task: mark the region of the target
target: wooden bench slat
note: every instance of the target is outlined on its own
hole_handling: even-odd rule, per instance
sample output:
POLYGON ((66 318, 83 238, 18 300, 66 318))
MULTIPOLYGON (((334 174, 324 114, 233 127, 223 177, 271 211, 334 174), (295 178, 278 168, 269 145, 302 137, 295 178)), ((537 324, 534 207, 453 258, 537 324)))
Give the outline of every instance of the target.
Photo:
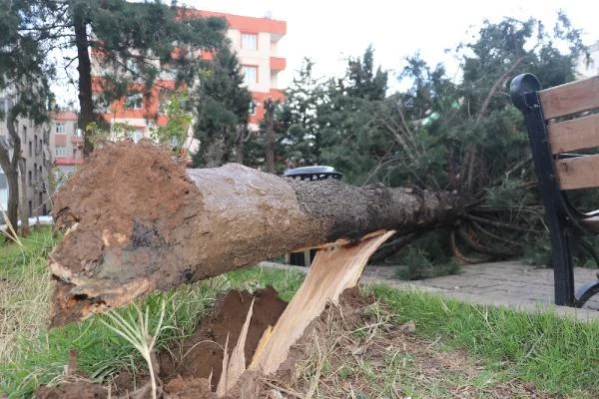
POLYGON ((543 109, 543 113, 546 120, 557 117, 597 108, 599 108, 599 75, 591 78, 574 82, 540 91, 539 96, 543 109))
POLYGON ((596 187, 599 187, 599 155, 590 155, 577 158, 564 159, 556 161, 556 172, 559 186, 563 190, 567 190, 596 187))
POLYGON ((549 141, 552 153, 555 154, 577 150, 599 147, 599 114, 589 116, 575 119, 558 123, 548 125, 547 128, 549 141))

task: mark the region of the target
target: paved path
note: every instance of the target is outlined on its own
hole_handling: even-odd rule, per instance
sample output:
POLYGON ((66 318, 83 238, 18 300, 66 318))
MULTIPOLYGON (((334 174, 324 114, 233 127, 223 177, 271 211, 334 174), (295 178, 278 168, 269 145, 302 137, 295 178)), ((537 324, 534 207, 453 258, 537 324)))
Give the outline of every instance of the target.
MULTIPOLYGON (((394 277, 395 268, 387 266, 367 266, 362 281, 367 282, 384 282, 400 289, 419 290, 431 292, 454 299, 467 302, 493 306, 507 306, 529 311, 551 308, 560 313, 574 316, 582 320, 599 319, 599 294, 591 299, 583 309, 576 309, 564 307, 557 307, 553 305, 553 273, 551 269, 528 266, 520 262, 509 261, 466 266, 461 267, 461 274, 414 281, 403 281, 394 277)), ((575 268, 575 279, 577 286, 587 281, 595 280, 597 271, 591 269, 575 268)), ((301 267, 280 265, 284 267, 289 267, 304 271, 308 269, 301 267)), ((265 261, 264 265, 273 265, 265 261)))

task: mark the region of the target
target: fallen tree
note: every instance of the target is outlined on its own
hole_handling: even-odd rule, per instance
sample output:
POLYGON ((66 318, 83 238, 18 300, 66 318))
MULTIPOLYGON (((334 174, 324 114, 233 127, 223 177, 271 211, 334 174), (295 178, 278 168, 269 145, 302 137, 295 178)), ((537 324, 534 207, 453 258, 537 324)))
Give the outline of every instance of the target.
POLYGON ((65 237, 50 256, 50 270, 58 282, 53 302, 52 325, 60 325, 114 307, 121 306, 150 291, 167 289, 225 273, 301 247, 315 246, 341 239, 356 241, 368 233, 380 230, 396 230, 401 236, 454 222, 460 213, 460 200, 455 194, 402 188, 391 189, 378 185, 355 187, 333 180, 310 182, 279 177, 235 164, 209 169, 189 169, 172 159, 168 150, 155 147, 152 143, 143 141, 137 145, 127 141, 108 145, 94 153, 87 164, 67 181, 54 198, 53 217, 65 237))

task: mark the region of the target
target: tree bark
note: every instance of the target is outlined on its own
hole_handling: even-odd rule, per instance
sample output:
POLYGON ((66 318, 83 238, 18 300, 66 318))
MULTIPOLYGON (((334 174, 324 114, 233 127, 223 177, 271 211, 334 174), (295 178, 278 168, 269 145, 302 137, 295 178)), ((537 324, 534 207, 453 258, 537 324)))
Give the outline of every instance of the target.
MULTIPOLYGON (((47 174, 46 177, 46 189, 47 197, 50 198, 54 194, 56 187, 56 181, 54 173, 53 155, 49 144, 50 142, 50 135, 51 133, 49 128, 43 130, 43 141, 44 145, 43 152, 43 160, 44 168, 47 174)), ((49 201, 48 209, 51 209, 51 201, 49 201)))
POLYGON ((8 220, 16 232, 18 228, 19 190, 18 173, 18 162, 21 152, 21 141, 16 128, 16 112, 13 107, 7 115, 6 124, 8 132, 8 138, 1 138, 0 147, 0 165, 4 171, 7 180, 8 190, 7 216, 8 220))
POLYGON ((275 139, 274 134, 274 116, 275 104, 271 99, 267 99, 264 103, 265 114, 266 118, 266 171, 269 173, 275 173, 275 164, 274 143, 275 139))
POLYGON ((247 126, 237 126, 235 144, 235 155, 234 159, 236 163, 243 164, 244 158, 244 147, 246 138, 246 134, 247 126))
POLYGON ((26 159, 20 156, 18 168, 19 166, 20 180, 21 186, 19 191, 20 195, 20 200, 19 211, 21 224, 20 229, 22 236, 26 236, 30 234, 29 219, 28 205, 27 190, 27 176, 26 159))
POLYGON ((91 70, 91 61, 89 53, 89 42, 87 34, 87 25, 85 15, 82 4, 74 8, 73 13, 73 21, 75 36, 75 42, 77 50, 78 65, 77 68, 79 75, 78 88, 79 92, 78 96, 80 105, 80 126, 83 130, 84 142, 84 157, 87 158, 93 150, 93 145, 91 140, 90 133, 86 130, 89 124, 95 121, 93 109, 91 70))
POLYGON ((222 274, 295 249, 344 239, 357 240, 368 233, 379 230, 396 230, 404 235, 453 222, 460 212, 459 200, 452 193, 436 193, 402 188, 390 189, 380 185, 357 187, 346 185, 336 180, 309 182, 280 177, 235 164, 209 169, 185 169, 170 158, 168 151, 158 149, 145 140, 136 145, 126 142, 109 146, 96 153, 78 174, 72 176, 55 196, 53 213, 57 227, 65 233, 63 240, 50 256, 50 270, 59 282, 55 296, 53 325, 63 324, 91 313, 126 304, 141 295, 156 289, 163 290, 222 274))

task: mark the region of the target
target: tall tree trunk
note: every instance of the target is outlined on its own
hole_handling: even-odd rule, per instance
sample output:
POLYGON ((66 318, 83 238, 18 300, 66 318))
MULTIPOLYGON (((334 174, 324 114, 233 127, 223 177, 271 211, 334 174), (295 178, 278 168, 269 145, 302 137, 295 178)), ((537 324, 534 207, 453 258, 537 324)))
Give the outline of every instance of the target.
POLYGON ((237 126, 237 131, 235 143, 235 157, 234 159, 236 163, 243 164, 244 158, 244 148, 246 137, 246 133, 247 127, 243 125, 237 126))
POLYGON ((8 220, 17 232, 18 226, 19 192, 18 171, 18 160, 21 154, 21 140, 18 134, 16 124, 17 114, 14 108, 7 114, 6 123, 8 133, 8 137, 4 137, 0 138, 0 165, 4 171, 7 180, 8 190, 7 216, 8 220))
POLYGON ((5 173, 8 185, 8 197, 7 210, 6 210, 8 219, 14 230, 18 232, 18 218, 19 196, 19 191, 18 172, 11 170, 5 170, 5 173))
POLYGON ((274 134, 274 116, 275 104, 271 99, 267 99, 264 103, 266 122, 266 171, 269 173, 275 173, 275 165, 274 142, 275 139, 274 134))
POLYGON ((135 145, 125 142, 102 149, 78 174, 71 176, 55 197, 53 213, 58 228, 65 232, 64 239, 49 257, 52 274, 60 281, 55 299, 53 323, 60 324, 109 307, 126 304, 138 296, 155 289, 166 290, 175 286, 211 277, 306 246, 312 246, 341 239, 357 240, 367 233, 383 229, 407 234, 454 222, 460 211, 460 201, 453 193, 437 193, 404 188, 390 189, 380 185, 360 187, 350 186, 334 179, 311 182, 280 177, 235 164, 209 169, 186 169, 173 161, 169 152, 144 142, 135 145))
POLYGON ((79 92, 78 96, 80 105, 80 119, 84 137, 84 157, 87 158, 93 150, 90 134, 86 129, 90 123, 94 122, 91 73, 91 61, 89 53, 89 43, 87 33, 87 25, 84 4, 78 4, 73 11, 73 20, 75 35, 75 42, 77 49, 78 64, 77 68, 79 76, 78 88, 79 92))
POLYGON ((26 160, 24 157, 20 157, 18 166, 19 168, 21 188, 20 189, 20 200, 19 211, 21 223, 20 230, 22 236, 26 236, 30 234, 29 219, 29 210, 27 192, 27 175, 26 160))
MULTIPOLYGON (((45 181, 46 185, 46 192, 47 198, 51 198, 55 191, 56 187, 56 181, 54 173, 54 169, 53 158, 50 146, 50 129, 48 128, 43 130, 43 141, 44 145, 43 152, 43 166, 46 172, 46 177, 45 181)), ((51 209, 51 200, 48 208, 51 209)))

